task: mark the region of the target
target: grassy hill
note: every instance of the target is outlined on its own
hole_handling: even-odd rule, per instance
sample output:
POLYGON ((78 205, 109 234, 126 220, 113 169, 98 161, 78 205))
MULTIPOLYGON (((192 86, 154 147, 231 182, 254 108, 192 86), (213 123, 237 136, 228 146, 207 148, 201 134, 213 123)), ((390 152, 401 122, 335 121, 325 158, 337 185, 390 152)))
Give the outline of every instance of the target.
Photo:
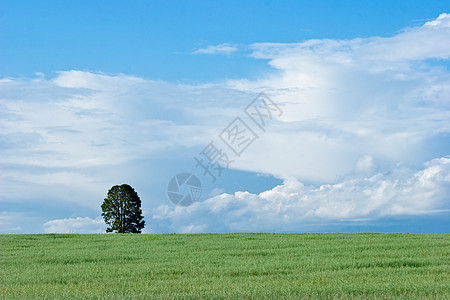
POLYGON ((277 234, 237 233, 233 234, 147 235, 106 234, 96 235, 0 235, 0 299, 7 299, 158 299, 195 299, 199 298, 230 299, 297 299, 301 298, 318 299, 400 299, 450 299, 450 234, 374 234, 370 233, 352 234, 277 234))

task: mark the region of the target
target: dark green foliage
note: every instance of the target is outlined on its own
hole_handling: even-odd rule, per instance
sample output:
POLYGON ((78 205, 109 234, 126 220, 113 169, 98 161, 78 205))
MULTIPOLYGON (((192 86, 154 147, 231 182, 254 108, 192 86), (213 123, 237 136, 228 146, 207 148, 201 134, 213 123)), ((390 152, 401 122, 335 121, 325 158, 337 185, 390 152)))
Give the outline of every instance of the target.
POLYGON ((101 207, 102 209, 102 216, 108 226, 106 232, 131 233, 141 233, 141 231, 144 227, 145 223, 143 219, 141 207, 141 201, 135 190, 129 184, 115 185, 109 190, 105 199, 101 207))

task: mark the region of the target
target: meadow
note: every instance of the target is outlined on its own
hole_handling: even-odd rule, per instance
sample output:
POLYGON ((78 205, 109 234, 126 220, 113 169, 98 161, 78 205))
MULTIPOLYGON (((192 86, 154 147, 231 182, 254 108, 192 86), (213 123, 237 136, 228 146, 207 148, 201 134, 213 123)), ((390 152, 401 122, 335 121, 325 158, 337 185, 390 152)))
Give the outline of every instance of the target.
POLYGON ((0 299, 7 299, 341 299, 450 299, 450 234, 389 234, 369 233, 347 234, 342 233, 322 234, 313 233, 308 234, 232 233, 228 234, 165 234, 155 235, 105 234, 89 235, 67 234, 19 235, 0 235, 0 299))

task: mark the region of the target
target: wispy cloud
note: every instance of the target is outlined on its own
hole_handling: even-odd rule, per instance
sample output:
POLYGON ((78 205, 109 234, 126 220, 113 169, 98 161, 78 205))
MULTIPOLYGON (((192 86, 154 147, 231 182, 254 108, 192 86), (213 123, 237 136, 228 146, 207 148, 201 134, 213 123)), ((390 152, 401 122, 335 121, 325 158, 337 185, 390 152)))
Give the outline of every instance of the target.
POLYGON ((239 48, 235 45, 224 43, 222 44, 216 45, 212 45, 208 46, 205 48, 198 49, 191 53, 194 54, 226 54, 226 55, 230 54, 239 50, 239 48))
POLYGON ((78 217, 76 218, 57 219, 46 222, 43 227, 45 233, 100 233, 105 232, 106 226, 102 218, 92 219, 88 217, 78 217))

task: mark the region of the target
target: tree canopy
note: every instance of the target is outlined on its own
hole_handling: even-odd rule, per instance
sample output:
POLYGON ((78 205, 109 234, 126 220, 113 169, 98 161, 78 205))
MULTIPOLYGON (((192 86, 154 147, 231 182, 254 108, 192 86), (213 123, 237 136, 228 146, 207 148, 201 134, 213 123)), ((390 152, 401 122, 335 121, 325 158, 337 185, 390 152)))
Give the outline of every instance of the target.
POLYGON ((141 201, 136 191, 128 184, 124 184, 120 185, 115 185, 108 191, 107 196, 104 200, 101 206, 102 210, 102 216, 108 226, 105 232, 130 233, 141 233, 141 231, 144 227, 145 223, 143 219, 141 207, 141 201))

